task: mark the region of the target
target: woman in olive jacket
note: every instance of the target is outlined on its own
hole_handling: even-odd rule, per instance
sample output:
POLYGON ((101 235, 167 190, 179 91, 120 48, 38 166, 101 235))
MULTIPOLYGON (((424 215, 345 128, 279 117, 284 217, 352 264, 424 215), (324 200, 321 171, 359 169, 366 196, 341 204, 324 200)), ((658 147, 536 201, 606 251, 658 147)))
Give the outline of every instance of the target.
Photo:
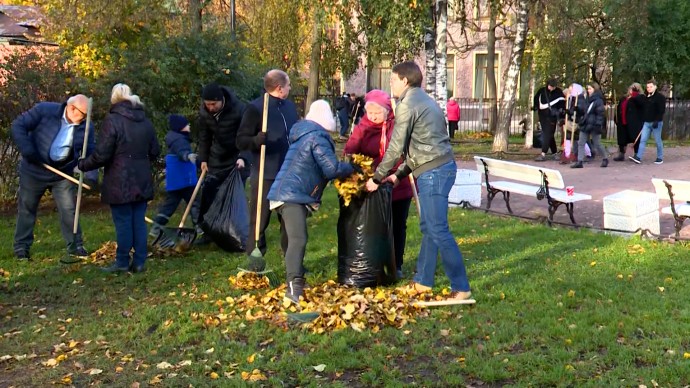
POLYGON ((93 170, 101 167, 105 167, 101 196, 101 201, 110 205, 117 239, 116 262, 110 266, 102 269, 107 272, 144 272, 147 253, 147 229, 145 221, 146 203, 154 197, 154 191, 151 162, 160 155, 160 148, 153 125, 146 116, 141 102, 138 96, 132 94, 130 88, 125 84, 117 84, 112 88, 110 113, 105 117, 94 152, 88 158, 79 161, 78 167, 83 171, 93 170), (133 259, 130 259, 130 252, 134 248, 133 259))

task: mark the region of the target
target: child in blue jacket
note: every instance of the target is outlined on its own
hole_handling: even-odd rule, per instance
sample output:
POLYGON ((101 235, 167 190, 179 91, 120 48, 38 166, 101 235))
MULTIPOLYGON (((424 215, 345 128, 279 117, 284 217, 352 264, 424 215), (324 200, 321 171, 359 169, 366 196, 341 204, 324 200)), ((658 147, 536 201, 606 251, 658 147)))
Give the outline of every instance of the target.
POLYGON ((320 206, 322 193, 327 183, 332 179, 345 177, 353 174, 354 168, 350 163, 338 161, 333 140, 328 132, 335 132, 336 126, 329 104, 323 100, 317 100, 312 103, 306 117, 292 126, 289 137, 290 144, 284 161, 267 197, 270 202, 270 208, 280 215, 282 240, 288 240, 285 255, 287 282, 287 289, 284 299, 290 302, 299 303, 305 284, 303 263, 307 241, 307 217, 320 206))
MULTIPOLYGON (((197 182, 196 169, 197 154, 192 152, 190 138, 190 128, 188 120, 183 116, 174 114, 169 116, 169 130, 165 138, 168 151, 166 158, 166 199, 160 206, 154 221, 157 225, 152 228, 151 235, 157 235, 156 226, 166 225, 182 199, 188 204, 197 182)), ((199 209, 198 205, 193 205, 191 211, 192 220, 195 225, 198 218, 199 209)))

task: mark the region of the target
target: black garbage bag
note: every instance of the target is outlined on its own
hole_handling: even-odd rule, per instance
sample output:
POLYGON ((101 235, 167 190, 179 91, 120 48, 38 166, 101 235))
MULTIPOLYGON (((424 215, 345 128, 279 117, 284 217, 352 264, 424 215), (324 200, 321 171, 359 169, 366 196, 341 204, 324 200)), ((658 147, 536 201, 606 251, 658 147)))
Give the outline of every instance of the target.
POLYGON ((233 168, 223 182, 218 188, 208 210, 203 216, 201 227, 205 234, 210 237, 212 241, 224 250, 231 252, 244 252, 249 232, 249 208, 240 173, 237 169, 233 168))
POLYGON ((392 188, 390 184, 383 184, 377 191, 367 194, 362 198, 354 198, 347 207, 340 198, 340 212, 337 229, 338 237, 338 283, 360 287, 371 287, 390 284, 396 280, 396 272, 392 226, 392 188))

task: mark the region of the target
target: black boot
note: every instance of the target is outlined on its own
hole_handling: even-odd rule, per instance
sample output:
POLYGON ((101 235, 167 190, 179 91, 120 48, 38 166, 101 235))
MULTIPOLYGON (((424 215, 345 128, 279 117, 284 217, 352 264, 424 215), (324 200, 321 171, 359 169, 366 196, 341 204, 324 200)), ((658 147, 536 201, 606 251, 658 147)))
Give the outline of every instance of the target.
POLYGON ((601 163, 600 167, 604 168, 607 167, 609 162, 607 158, 604 158, 601 163))
POLYGON ((570 168, 583 168, 583 163, 582 161, 578 161, 570 165, 570 168))
POLYGON ((299 304, 299 300, 300 296, 303 296, 303 292, 305 285, 305 278, 295 278, 287 283, 287 287, 284 299, 288 300, 294 303, 299 304))
POLYGON ((619 154, 615 157, 612 159, 615 161, 624 161, 625 159, 625 154, 623 152, 619 152, 619 154))

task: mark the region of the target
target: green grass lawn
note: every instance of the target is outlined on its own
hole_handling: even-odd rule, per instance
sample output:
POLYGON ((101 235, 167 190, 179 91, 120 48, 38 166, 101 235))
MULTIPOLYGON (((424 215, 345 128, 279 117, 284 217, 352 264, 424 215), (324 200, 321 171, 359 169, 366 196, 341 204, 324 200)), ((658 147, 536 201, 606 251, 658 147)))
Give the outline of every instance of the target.
MULTIPOLYGON (((10 273, 0 284, 0 386, 49 386, 55 383, 128 387, 135 382, 165 386, 239 386, 259 383, 268 386, 400 386, 414 383, 421 386, 593 386, 682 386, 690 383, 690 341, 685 330, 690 319, 686 286, 690 281, 687 247, 566 229, 552 228, 455 208, 450 213, 452 228, 463 251, 477 306, 436 308, 430 315, 400 329, 387 327, 378 332, 346 330, 318 335, 299 328, 284 329, 268 321, 233 321, 209 328, 197 316, 218 313, 216 301, 241 295, 226 280, 245 259, 241 254, 227 254, 212 247, 196 248, 185 257, 149 260, 147 273, 134 275, 105 275, 92 265, 63 266, 57 263, 64 251, 54 212, 42 212, 30 263, 11 258, 14 217, 4 216, 0 225, 0 267, 10 273), (269 380, 251 383, 241 378, 255 369, 269 380)), ((337 204, 333 189, 328 187, 322 211, 308 221, 310 237, 305 265, 312 271, 307 280, 313 285, 337 277, 337 204)), ((94 249, 115 236, 108 211, 88 211, 83 220, 87 248, 94 249)), ((414 209, 409 219, 405 274, 412 274, 421 237, 414 209)), ((285 268, 277 252, 278 230, 276 222, 270 226, 268 263, 283 277, 285 268)), ((439 265, 436 290, 449 286, 439 265)))

